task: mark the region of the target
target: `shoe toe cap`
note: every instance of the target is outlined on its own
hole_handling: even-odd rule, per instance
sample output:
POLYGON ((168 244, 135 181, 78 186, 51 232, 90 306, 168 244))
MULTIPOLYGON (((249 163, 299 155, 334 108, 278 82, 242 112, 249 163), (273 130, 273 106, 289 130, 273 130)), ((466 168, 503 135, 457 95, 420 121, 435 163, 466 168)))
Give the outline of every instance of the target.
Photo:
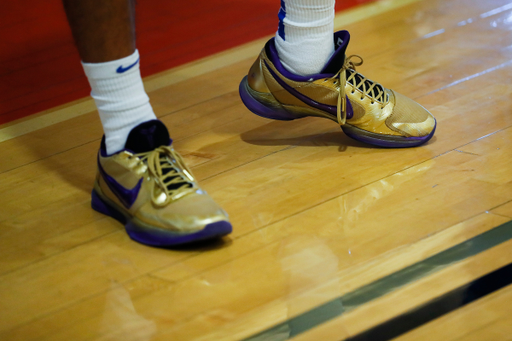
POLYGON ((202 230, 206 225, 221 221, 228 221, 228 217, 225 211, 207 194, 203 192, 201 193, 194 193, 186 196, 171 203, 164 207, 157 207, 150 202, 143 206, 137 213, 137 218, 145 223, 156 227, 174 232, 187 233, 202 230))
POLYGON ((395 92, 393 92, 394 96, 395 104, 393 112, 386 120, 386 124, 390 129, 400 133, 408 137, 421 137, 429 135, 434 129, 436 124, 436 120, 430 112, 413 100, 405 96, 395 92))

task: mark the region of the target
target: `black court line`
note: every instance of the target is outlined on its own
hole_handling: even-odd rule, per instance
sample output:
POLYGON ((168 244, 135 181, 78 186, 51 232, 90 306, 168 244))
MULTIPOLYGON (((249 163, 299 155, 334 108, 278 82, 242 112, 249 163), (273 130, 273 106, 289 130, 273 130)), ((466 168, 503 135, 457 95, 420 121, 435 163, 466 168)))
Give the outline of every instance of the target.
MULTIPOLYGON (((277 325, 245 339, 245 341, 262 341, 266 340, 279 341, 287 340, 354 309, 408 284, 445 268, 455 263, 485 251, 495 246, 512 239, 512 220, 501 225, 421 261, 339 297, 277 325)), ((358 335, 353 340, 367 340, 364 332, 358 335)), ((417 327, 425 322, 419 324, 409 323, 410 329, 417 327)), ((383 324, 366 331, 370 333, 374 328, 387 328, 383 324)), ((460 290, 464 291, 465 286, 448 293, 455 295, 455 291, 460 290)), ((425 308, 431 303, 433 308, 436 307, 435 300, 426 304, 425 308)), ((371 340, 388 340, 372 336, 371 340)), ((408 314, 403 314, 404 319, 410 318, 408 314)), ((504 267, 505 272, 512 270, 508 267, 504 267)), ((422 321, 422 319, 411 319, 417 321, 422 321)), ((467 285, 471 286, 473 282, 467 285)))
POLYGON ((439 317, 464 306, 491 293, 511 284, 512 282, 512 263, 473 281, 439 297, 423 305, 363 332, 348 339, 350 341, 380 341, 389 340, 414 329, 439 317))

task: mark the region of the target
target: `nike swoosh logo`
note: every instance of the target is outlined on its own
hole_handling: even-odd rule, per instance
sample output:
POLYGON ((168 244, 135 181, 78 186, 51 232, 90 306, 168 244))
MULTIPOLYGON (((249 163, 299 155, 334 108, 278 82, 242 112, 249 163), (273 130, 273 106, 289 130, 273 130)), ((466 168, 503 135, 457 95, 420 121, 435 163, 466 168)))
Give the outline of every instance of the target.
MULTIPOLYGON (((299 92, 289 85, 276 74, 268 64, 265 60, 267 68, 274 78, 284 89, 304 103, 310 106, 320 110, 325 111, 335 116, 337 115, 337 106, 332 106, 320 103, 317 102, 299 92)), ((353 109, 347 96, 347 119, 353 118, 353 109)))
POLYGON ((136 200, 142 184, 143 179, 141 178, 134 188, 130 189, 125 188, 120 184, 113 178, 107 174, 101 165, 99 159, 98 155, 98 166, 100 173, 110 189, 116 196, 126 208, 130 208, 136 200))
POLYGON ((123 67, 122 65, 117 68, 116 72, 119 73, 123 73, 127 71, 133 67, 138 63, 140 58, 138 58, 134 63, 124 68, 123 67))

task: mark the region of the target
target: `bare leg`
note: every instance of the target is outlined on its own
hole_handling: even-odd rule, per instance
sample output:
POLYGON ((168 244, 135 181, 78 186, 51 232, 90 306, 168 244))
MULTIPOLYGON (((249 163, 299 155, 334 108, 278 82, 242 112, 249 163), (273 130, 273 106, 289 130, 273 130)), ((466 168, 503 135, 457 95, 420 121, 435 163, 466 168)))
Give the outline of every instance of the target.
POLYGON ((82 61, 82 65, 92 90, 91 95, 95 101, 105 134, 106 149, 109 154, 117 152, 124 148, 128 136, 133 127, 156 118, 144 88, 139 69, 139 54, 135 47, 135 36, 134 17, 135 13, 134 0, 62 0, 73 35, 82 61))
POLYGON ((86 63, 99 63, 119 59, 131 55, 135 50, 134 0, 63 0, 64 8, 82 61, 86 63))

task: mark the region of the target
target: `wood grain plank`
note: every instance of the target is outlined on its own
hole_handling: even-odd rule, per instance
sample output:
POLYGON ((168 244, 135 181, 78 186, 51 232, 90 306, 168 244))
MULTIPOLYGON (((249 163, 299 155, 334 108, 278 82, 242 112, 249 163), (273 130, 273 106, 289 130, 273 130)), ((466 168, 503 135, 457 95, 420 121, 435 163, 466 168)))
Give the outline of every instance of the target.
MULTIPOLYGON (((0 340, 75 340, 147 338, 160 339, 235 339, 255 333, 436 252, 509 220, 512 188, 512 123, 510 102, 512 67, 507 19, 512 12, 506 0, 476 1, 443 1, 422 1, 348 26, 354 35, 351 51, 367 54, 362 73, 415 98, 432 111, 438 120, 439 128, 432 142, 420 148, 399 150, 376 149, 350 140, 330 121, 311 118, 289 122, 270 121, 251 114, 239 102, 236 87, 255 57, 247 58, 249 49, 221 55, 235 60, 216 68, 207 63, 173 70, 147 80, 156 113, 170 127, 177 149, 182 152, 207 191, 231 214, 235 229, 233 235, 216 244, 181 250, 164 250, 145 247, 130 241, 120 224, 89 209, 89 200, 101 127, 94 111, 2 143, 0 153, 3 161, 0 167, 0 340), (443 29, 442 33, 428 37, 428 33, 443 29)), ((399 293, 364 309, 375 310, 372 324, 387 317, 378 305, 396 301, 399 293)), ((463 282, 479 271, 468 270, 469 276, 455 272, 453 283, 463 282)), ((343 330, 349 335, 368 327, 372 323, 343 330)), ((403 289, 413 295, 421 285, 403 289)), ((395 314, 407 306, 396 306, 395 314)), ((443 285, 436 292, 447 290, 443 285)))

